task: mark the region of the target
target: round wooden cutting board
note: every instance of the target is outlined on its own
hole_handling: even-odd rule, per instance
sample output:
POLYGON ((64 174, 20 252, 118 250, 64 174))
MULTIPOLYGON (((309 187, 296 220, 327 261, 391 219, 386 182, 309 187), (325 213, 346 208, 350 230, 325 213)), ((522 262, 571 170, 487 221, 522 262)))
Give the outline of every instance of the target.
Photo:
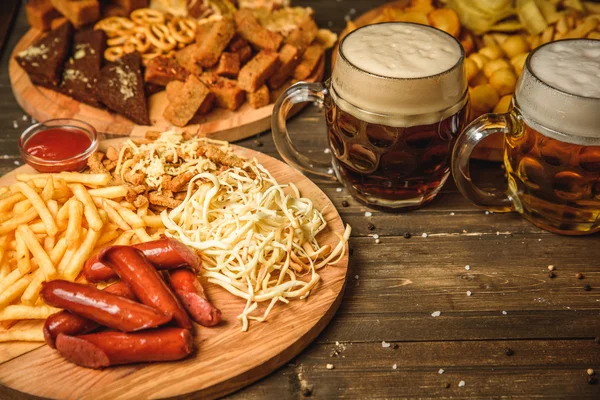
MULTIPOLYGON (((313 341, 332 318, 340 304, 346 280, 348 259, 347 253, 338 265, 326 267, 319 271, 321 279, 317 287, 306 300, 292 300, 289 305, 277 304, 265 323, 251 321, 248 332, 241 332, 241 326, 236 317, 243 310, 245 302, 216 285, 204 283, 209 299, 223 312, 223 321, 219 326, 211 328, 195 326, 195 351, 186 359, 175 362, 154 363, 112 367, 102 370, 86 369, 67 362, 54 350, 44 344, 16 342, 0 343, 0 385, 0 398, 20 398, 12 389, 29 394, 47 398, 66 399, 103 399, 112 400, 127 399, 166 398, 194 393, 194 398, 214 398, 226 395, 263 377, 290 360, 313 341)), ((333 232, 343 233, 344 225, 334 205, 314 183, 289 166, 267 155, 233 145, 235 153, 250 158, 254 157, 273 174, 279 182, 294 182, 303 196, 311 199, 317 209, 322 210, 329 227, 318 236, 319 243, 335 246, 339 240, 333 232)), ((16 173, 33 173, 33 169, 24 165, 0 179, 0 185, 12 184, 16 173)))
MULTIPOLYGON (((38 29, 30 29, 21 39, 15 47, 9 61, 9 76, 14 95, 18 103, 26 112, 39 121, 55 118, 73 118, 83 120, 95 127, 97 131, 105 134, 143 136, 149 130, 167 130, 174 127, 163 116, 164 109, 169 104, 164 91, 152 95, 148 100, 148 104, 151 127, 138 125, 126 118, 104 109, 99 109, 80 102, 67 96, 40 86, 33 85, 25 71, 17 63, 14 58, 18 52, 23 51, 43 34, 38 29)), ((236 111, 215 108, 209 114, 197 116, 183 129, 192 134, 230 141, 240 140, 270 129, 270 119, 274 103, 255 110, 246 102, 236 111)), ((306 80, 310 82, 320 81, 324 75, 325 63, 324 57, 310 78, 306 80)), ((289 116, 290 118, 302 108, 295 108, 289 116)))

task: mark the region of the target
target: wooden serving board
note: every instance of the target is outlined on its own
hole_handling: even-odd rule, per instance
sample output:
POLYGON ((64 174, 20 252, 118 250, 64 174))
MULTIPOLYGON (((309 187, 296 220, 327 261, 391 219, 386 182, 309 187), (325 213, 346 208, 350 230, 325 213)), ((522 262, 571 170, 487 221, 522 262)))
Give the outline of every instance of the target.
MULTIPOLYGON (((204 282, 208 297, 222 311, 224 320, 218 327, 209 328, 195 325, 195 351, 186 359, 175 362, 153 363, 113 367, 102 370, 86 369, 67 362, 54 350, 44 344, 18 342, 0 343, 0 398, 20 398, 13 390, 47 398, 64 399, 105 399, 110 400, 158 398, 166 398, 194 393, 194 398, 214 398, 226 395, 263 377, 290 360, 313 341, 333 317, 341 301, 346 281, 348 258, 347 253, 338 265, 325 267, 318 272, 322 278, 307 300, 293 300, 287 305, 279 304, 274 307, 266 322, 251 321, 249 332, 241 332, 241 326, 236 317, 243 310, 245 301, 237 298, 218 286, 204 282)), ((321 244, 337 245, 339 239, 333 232, 343 233, 344 225, 335 207, 327 197, 314 183, 286 164, 259 152, 233 145, 235 153, 250 158, 254 157, 271 172, 279 182, 294 182, 303 196, 311 199, 317 209, 322 210, 329 227, 317 237, 321 244)), ((0 186, 14 183, 16 173, 34 173, 32 168, 23 166, 0 178, 0 186)))
MULTIPOLYGON (((14 58, 17 53, 26 49, 41 36, 42 32, 36 29, 30 29, 21 39, 15 47, 9 61, 9 76, 14 95, 18 103, 26 112, 39 121, 55 118, 72 118, 82 120, 94 126, 98 132, 115 135, 143 136, 149 130, 167 130, 175 127, 163 118, 163 113, 168 104, 165 91, 152 95, 148 100, 149 115, 152 123, 151 127, 138 125, 126 118, 105 109, 99 109, 80 102, 67 96, 46 88, 33 85, 25 71, 17 63, 14 58)), ((240 140, 270 129, 270 120, 274 103, 255 110, 246 102, 236 111, 215 108, 209 114, 197 116, 183 129, 192 134, 230 141, 240 140)), ((306 81, 312 82, 319 81, 323 78, 325 63, 324 57, 310 78, 306 81)), ((302 108, 295 108, 289 117, 298 112, 302 108)))
MULTIPOLYGON (((497 161, 501 161, 503 158, 503 151, 504 139, 502 134, 494 134, 482 141, 475 149, 472 154, 472 158, 484 160, 497 161)), ((383 13, 383 10, 387 8, 395 8, 402 9, 409 3, 408 0, 397 0, 382 5, 378 7, 374 8, 359 16, 353 21, 359 28, 366 25, 383 13)), ((339 44, 343 38, 350 32, 345 28, 340 34, 338 43, 332 53, 332 65, 334 65, 337 55, 339 44)))

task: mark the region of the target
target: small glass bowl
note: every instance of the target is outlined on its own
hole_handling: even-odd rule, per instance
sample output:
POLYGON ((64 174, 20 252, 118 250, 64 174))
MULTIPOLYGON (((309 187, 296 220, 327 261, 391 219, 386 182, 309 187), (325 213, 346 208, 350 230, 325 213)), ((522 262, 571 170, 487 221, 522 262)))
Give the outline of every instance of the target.
POLYGON ((64 119, 53 119, 38 123, 31 126, 24 131, 20 137, 18 144, 21 156, 25 161, 29 165, 41 173, 53 173, 65 171, 82 171, 86 167, 88 158, 98 149, 99 142, 97 133, 94 127, 87 123, 79 120, 63 118, 64 119), (91 142, 88 148, 81 153, 65 159, 59 160, 49 160, 32 155, 25 150, 25 145, 30 138, 41 132, 52 128, 63 128, 80 131, 85 134, 90 138, 91 142))

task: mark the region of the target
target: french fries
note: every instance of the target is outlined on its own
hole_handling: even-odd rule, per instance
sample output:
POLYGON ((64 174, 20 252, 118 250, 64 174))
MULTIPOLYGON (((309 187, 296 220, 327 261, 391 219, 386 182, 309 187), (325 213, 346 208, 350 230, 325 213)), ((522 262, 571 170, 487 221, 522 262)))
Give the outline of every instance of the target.
POLYGON ((43 282, 54 279, 81 280, 80 273, 86 260, 103 247, 111 245, 125 245, 153 240, 165 231, 160 216, 149 213, 146 205, 140 210, 126 200, 128 189, 126 185, 108 186, 111 176, 107 174, 86 174, 73 172, 56 174, 16 174, 17 183, 0 188, 0 342, 13 341, 44 341, 41 321, 59 310, 45 305, 39 295, 43 282))

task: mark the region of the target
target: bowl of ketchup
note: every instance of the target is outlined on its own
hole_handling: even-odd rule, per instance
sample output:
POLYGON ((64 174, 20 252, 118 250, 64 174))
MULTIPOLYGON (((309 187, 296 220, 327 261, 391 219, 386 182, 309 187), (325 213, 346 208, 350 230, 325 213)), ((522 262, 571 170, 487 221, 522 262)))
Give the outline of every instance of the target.
POLYGON ((21 155, 25 162, 39 172, 48 173, 67 171, 80 171, 85 168, 89 157, 98 149, 97 133, 94 127, 82 121, 71 119, 52 119, 33 125, 24 131, 19 140, 19 148, 21 155))

